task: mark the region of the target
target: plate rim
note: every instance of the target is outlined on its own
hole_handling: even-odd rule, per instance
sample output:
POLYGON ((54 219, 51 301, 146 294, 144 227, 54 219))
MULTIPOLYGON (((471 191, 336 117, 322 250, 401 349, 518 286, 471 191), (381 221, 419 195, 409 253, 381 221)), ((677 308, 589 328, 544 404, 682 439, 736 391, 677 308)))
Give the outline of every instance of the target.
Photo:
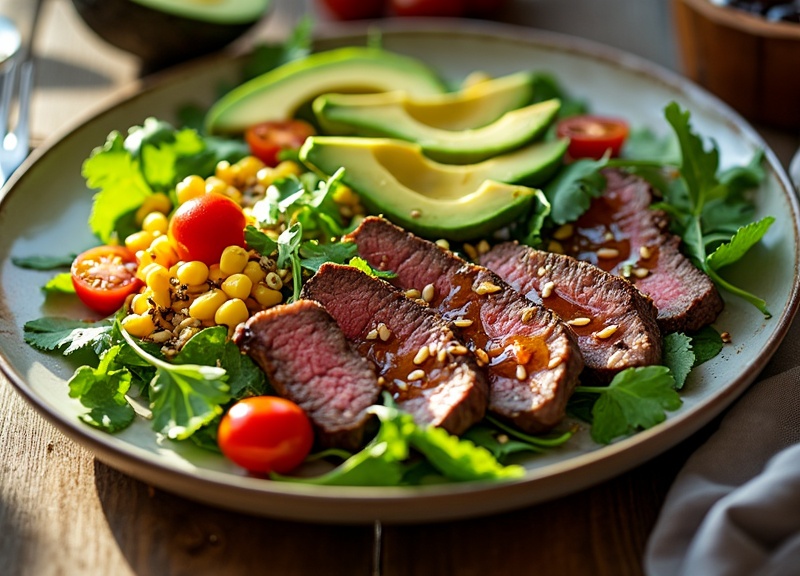
MULTIPOLYGON (((60 431, 89 450, 103 462, 142 481, 152 483, 154 473, 169 492, 188 496, 179 489, 187 484, 200 485, 200 491, 187 497, 223 508, 273 517, 341 523, 441 521, 496 513, 536 503, 581 490, 625 472, 682 441, 723 411, 750 386, 776 351, 787 332, 798 309, 800 286, 794 281, 785 309, 768 321, 776 323, 759 356, 748 371, 703 402, 676 415, 656 427, 602 448, 527 472, 523 479, 501 483, 473 482, 420 487, 319 487, 300 484, 268 483, 261 479, 235 476, 225 472, 205 470, 200 475, 171 467, 135 445, 122 452, 111 442, 89 433, 87 425, 52 411, 1 354, 0 369, 23 398, 60 431), (450 510, 441 502, 471 494, 491 494, 500 491, 517 494, 503 506, 450 510), (262 507, 246 500, 267 494, 288 499, 286 505, 262 507), (239 493, 236 502, 223 502, 213 493, 222 487, 239 493), (559 482, 578 469, 587 470, 587 478, 579 482, 559 482), (407 505, 410 499, 423 502, 428 507, 423 516, 407 505), (315 503, 322 499, 332 509, 325 513, 315 513, 315 503), (540 490, 531 495, 527 485, 537 481, 540 490), (378 515, 371 507, 377 503, 386 508, 378 515), (633 450, 640 445, 648 450, 633 450), (224 481, 236 477, 236 483, 224 481)), ((451 34, 463 38, 482 37, 577 54, 641 73, 676 90, 694 101, 712 107, 765 152, 766 161, 792 208, 792 225, 794 230, 795 280, 800 257, 799 204, 786 172, 771 149, 751 125, 722 101, 677 73, 632 54, 582 38, 520 26, 455 19, 416 19, 405 21, 386 21, 379 26, 383 34, 396 36, 404 34, 451 34)), ((31 155, 0 191, 0 208, 29 170, 42 158, 64 144, 85 125, 115 110, 119 106, 177 81, 199 67, 243 57, 243 53, 224 53, 188 63, 126 85, 51 137, 31 155)), ((372 24, 350 24, 323 29, 314 37, 315 44, 365 37, 372 24)))

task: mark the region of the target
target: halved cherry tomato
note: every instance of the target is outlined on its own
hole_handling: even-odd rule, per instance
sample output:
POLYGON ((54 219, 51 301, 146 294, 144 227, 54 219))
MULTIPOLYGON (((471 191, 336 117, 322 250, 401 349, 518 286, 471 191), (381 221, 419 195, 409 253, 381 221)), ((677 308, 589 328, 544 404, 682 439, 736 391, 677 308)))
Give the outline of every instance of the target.
POLYGON ((313 431, 309 420, 305 413, 297 404, 281 397, 269 396, 257 396, 243 399, 233 405, 221 420, 217 433, 217 442, 223 454, 233 462, 254 473, 266 474, 273 472, 284 474, 291 471, 300 465, 309 453, 313 444, 313 431))
POLYGON ((275 166, 279 162, 278 153, 283 150, 290 149, 298 149, 303 144, 307 137, 314 135, 315 131, 311 125, 301 120, 287 120, 283 121, 269 121, 256 124, 245 131, 245 139, 253 155, 257 157, 269 166, 275 166))
POLYGON ((227 197, 217 193, 206 193, 187 201, 180 205, 171 218, 169 228, 169 234, 173 241, 179 258, 184 261, 200 260, 209 266, 218 262, 223 251, 228 246, 235 245, 244 247, 244 231, 246 220, 241 208, 236 202, 227 197))
POLYGON ((120 308, 129 294, 136 292, 141 287, 141 282, 136 276, 137 262, 133 253, 125 247, 104 245, 92 248, 78 255, 71 265, 72 282, 77 295, 84 304, 93 310, 104 315, 111 314, 120 308))
POLYGON ((626 121, 617 118, 589 115, 581 115, 566 118, 558 122, 556 132, 559 137, 570 139, 568 154, 573 158, 587 158, 600 159, 609 149, 612 156, 618 156, 623 145, 629 133, 629 127, 626 121))

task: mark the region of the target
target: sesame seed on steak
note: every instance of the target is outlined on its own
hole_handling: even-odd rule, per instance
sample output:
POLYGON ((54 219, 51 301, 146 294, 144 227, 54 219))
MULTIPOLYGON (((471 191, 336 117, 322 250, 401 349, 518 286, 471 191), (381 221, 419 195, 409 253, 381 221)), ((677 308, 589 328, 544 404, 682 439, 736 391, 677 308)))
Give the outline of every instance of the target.
POLYGON ((415 290, 430 307, 452 322, 467 341, 478 362, 486 367, 489 383, 489 411, 526 431, 534 433, 550 429, 563 419, 566 405, 583 367, 583 360, 572 332, 551 312, 528 301, 489 269, 468 263, 452 253, 401 229, 380 217, 368 217, 345 239, 356 242, 359 254, 375 268, 395 272, 392 283, 404 290, 415 290))
POLYGON ((383 387, 391 393, 399 408, 411 414, 418 424, 438 426, 453 434, 460 434, 484 418, 488 392, 485 376, 447 322, 429 309, 410 300, 387 282, 370 276, 353 267, 327 263, 304 285, 302 296, 320 302, 336 321, 349 341, 353 343, 360 353, 374 364, 383 387))
POLYGON ((366 428, 371 417, 365 410, 378 401, 380 390, 374 368, 352 348, 331 316, 316 302, 301 300, 290 304, 277 306, 255 314, 245 323, 238 326, 233 338, 235 343, 263 369, 272 385, 280 395, 297 403, 306 413, 314 426, 318 442, 324 446, 334 446, 354 450, 363 443, 366 428))
POLYGON ((591 264, 563 255, 538 250, 511 242, 506 242, 495 246, 488 252, 479 257, 480 263, 496 273, 528 299, 553 311, 575 332, 586 366, 602 379, 608 379, 618 372, 629 367, 644 366, 661 363, 662 339, 656 319, 657 311, 651 300, 622 278, 610 274, 591 264))

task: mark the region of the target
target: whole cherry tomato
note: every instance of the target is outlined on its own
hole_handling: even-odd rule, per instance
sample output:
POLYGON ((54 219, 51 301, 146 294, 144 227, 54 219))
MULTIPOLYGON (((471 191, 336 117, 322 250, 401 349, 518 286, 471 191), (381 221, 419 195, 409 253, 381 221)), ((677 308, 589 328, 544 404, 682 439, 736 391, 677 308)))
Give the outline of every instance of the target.
POLYGON ((232 406, 222 419, 217 432, 217 441, 222 453, 233 462, 254 473, 267 474, 271 472, 286 474, 300 465, 309 453, 313 444, 313 432, 309 419, 298 405, 284 398, 273 396, 257 396, 243 399, 232 406))
POLYGON ((629 133, 629 127, 626 121, 617 118, 589 115, 581 115, 566 118, 558 122, 556 132, 559 137, 569 139, 568 155, 573 158, 587 158, 600 159, 609 149, 612 156, 618 156, 623 145, 629 133))
POLYGON ((169 234, 173 241, 179 258, 184 261, 200 260, 209 266, 218 262, 223 251, 228 246, 235 245, 244 247, 244 231, 246 220, 241 208, 234 200, 217 193, 206 193, 187 201, 180 205, 171 218, 169 228, 169 234))
POLYGON ((390 0, 389 4, 391 13, 397 16, 405 17, 420 16, 435 16, 456 17, 464 15, 465 6, 463 0, 390 0))
POLYGON ((77 295, 84 304, 96 312, 106 315, 113 313, 121 307, 128 295, 138 291, 142 282, 136 277, 137 263, 135 256, 125 247, 104 245, 92 248, 78 255, 71 265, 71 279, 77 295))
POLYGON ((385 0, 321 0, 321 3, 337 18, 341 20, 348 20, 378 18, 383 15, 385 0))
POLYGON ((315 131, 311 125, 301 120, 287 120, 283 121, 269 121, 256 124, 245 131, 245 139, 253 155, 257 157, 270 167, 278 164, 278 152, 287 149, 298 149, 305 141, 307 137, 314 135, 315 131))

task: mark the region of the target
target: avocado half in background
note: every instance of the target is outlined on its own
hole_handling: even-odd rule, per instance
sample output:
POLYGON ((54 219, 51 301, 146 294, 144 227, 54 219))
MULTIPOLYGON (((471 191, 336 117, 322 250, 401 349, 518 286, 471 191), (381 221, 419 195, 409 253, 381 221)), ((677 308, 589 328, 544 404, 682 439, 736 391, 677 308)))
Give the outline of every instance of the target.
POLYGON ((272 4, 272 0, 71 0, 79 15, 94 32, 109 44, 140 57, 143 63, 143 74, 220 50, 237 39, 262 19, 272 4))

